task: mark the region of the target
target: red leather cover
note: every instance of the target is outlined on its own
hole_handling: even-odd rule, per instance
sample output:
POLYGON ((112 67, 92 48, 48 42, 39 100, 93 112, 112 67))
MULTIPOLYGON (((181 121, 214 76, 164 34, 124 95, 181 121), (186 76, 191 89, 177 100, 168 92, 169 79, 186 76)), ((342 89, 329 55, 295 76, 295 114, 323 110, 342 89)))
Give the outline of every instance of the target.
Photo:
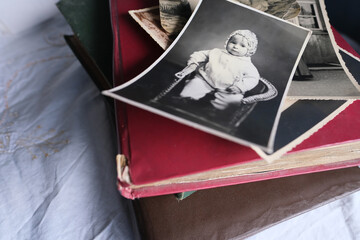
MULTIPOLYGON (((143 110, 130 106, 125 106, 126 110, 118 105, 117 113, 119 136, 121 147, 121 153, 126 155, 129 161, 130 176, 132 183, 138 185, 218 168, 235 165, 260 159, 258 155, 251 149, 211 135, 143 110)), ((158 4, 157 0, 144 1, 140 0, 111 0, 112 21, 114 36, 114 67, 115 85, 131 79, 144 70, 154 61, 158 58, 163 51, 139 25, 128 14, 129 10, 139 9, 153 6, 158 4)), ((358 111, 360 102, 356 102, 316 133, 292 151, 297 151, 335 143, 357 140, 360 135, 360 129, 352 126, 358 126, 360 119, 358 111)), ((299 169, 295 171, 285 171, 260 175, 255 178, 249 177, 245 179, 233 179, 205 182, 201 184, 176 185, 159 188, 142 189, 137 192, 124 188, 123 195, 131 198, 185 191, 266 179, 345 167, 344 165, 338 164, 329 166, 321 166, 309 169, 299 169)), ((351 162, 347 166, 356 166, 359 162, 351 162)))

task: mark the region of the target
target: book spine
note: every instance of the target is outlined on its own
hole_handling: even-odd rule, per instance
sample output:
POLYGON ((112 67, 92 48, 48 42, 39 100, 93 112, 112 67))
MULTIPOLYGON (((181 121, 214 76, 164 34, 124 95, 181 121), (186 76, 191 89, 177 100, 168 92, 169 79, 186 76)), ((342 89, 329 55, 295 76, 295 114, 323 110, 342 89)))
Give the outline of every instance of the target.
MULTIPOLYGON (((118 0, 110 0, 110 7, 111 23, 113 34, 113 85, 117 86, 124 82, 125 82, 123 73, 122 64, 121 50, 120 35, 119 16, 118 15, 119 11, 118 0)), ((126 105, 123 102, 115 101, 116 123, 117 132, 118 138, 118 152, 124 155, 127 159, 131 159, 130 152, 129 133, 127 123, 126 105)))
POLYGON ((176 183, 165 185, 155 185, 142 188, 137 188, 133 186, 128 185, 124 185, 124 183, 119 183, 119 190, 124 197, 131 199, 155 196, 170 194, 195 190, 200 190, 233 185, 274 179, 279 178, 288 177, 305 174, 309 174, 313 173, 333 170, 345 168, 350 167, 358 167, 360 164, 360 158, 355 160, 349 161, 346 164, 342 163, 335 163, 311 167, 306 167, 294 169, 282 170, 260 173, 252 175, 241 176, 237 176, 229 178, 224 178, 202 181, 183 183, 176 183))

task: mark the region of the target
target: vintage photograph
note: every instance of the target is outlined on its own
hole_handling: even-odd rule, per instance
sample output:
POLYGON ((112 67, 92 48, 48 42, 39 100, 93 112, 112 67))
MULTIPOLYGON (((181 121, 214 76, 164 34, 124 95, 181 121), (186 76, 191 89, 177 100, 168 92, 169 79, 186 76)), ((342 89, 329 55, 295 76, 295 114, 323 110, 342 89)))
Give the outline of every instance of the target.
MULTIPOLYGON (((164 50, 168 48, 176 36, 182 29, 190 16, 188 10, 190 5, 191 12, 194 10, 199 2, 199 0, 159 0, 159 6, 129 11, 129 14, 164 50), (183 21, 185 17, 186 21, 183 21)), ((300 10, 300 7, 296 0, 258 0, 254 1, 242 0, 232 0, 235 2, 241 3, 274 16, 287 20, 291 19, 297 16, 300 10)))
POLYGON ((333 45, 330 37, 331 29, 327 29, 325 10, 321 8, 319 0, 298 0, 301 9, 299 15, 291 21, 298 25, 306 28, 312 30, 312 35, 301 59, 298 66, 288 94, 288 97, 302 99, 343 99, 360 98, 360 93, 345 71, 339 60, 333 45))
POLYGON ((171 39, 170 34, 163 29, 160 19, 159 12, 159 6, 154 6, 156 7, 152 7, 139 10, 135 10, 129 11, 130 16, 160 45, 161 48, 165 49, 169 47, 173 39, 171 39))
POLYGON ((273 147, 275 134, 280 115, 280 108, 290 84, 297 64, 310 36, 310 31, 241 4, 226 1, 208 0, 200 3, 196 11, 179 36, 160 59, 138 77, 119 87, 104 93, 105 94, 169 118, 227 139, 243 144, 257 146, 266 151, 271 152, 273 147))

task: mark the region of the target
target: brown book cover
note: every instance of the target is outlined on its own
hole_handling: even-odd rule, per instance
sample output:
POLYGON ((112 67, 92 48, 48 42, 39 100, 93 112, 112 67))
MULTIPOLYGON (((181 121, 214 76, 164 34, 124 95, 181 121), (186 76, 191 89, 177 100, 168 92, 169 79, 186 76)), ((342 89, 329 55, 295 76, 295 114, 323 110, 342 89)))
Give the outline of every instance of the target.
POLYGON ((143 239, 174 239, 243 239, 276 224, 345 196, 360 189, 360 171, 358 167, 290 177, 218 188, 198 191, 182 201, 176 201, 172 195, 152 197, 133 200, 141 235, 143 239))

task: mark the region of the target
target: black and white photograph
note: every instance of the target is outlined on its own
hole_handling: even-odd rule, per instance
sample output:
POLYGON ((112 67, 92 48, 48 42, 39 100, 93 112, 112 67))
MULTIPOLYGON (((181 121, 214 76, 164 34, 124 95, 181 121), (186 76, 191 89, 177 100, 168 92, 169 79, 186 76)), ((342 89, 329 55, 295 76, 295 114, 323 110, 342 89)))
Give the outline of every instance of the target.
POLYGON ((320 0, 298 0, 301 9, 299 15, 291 20, 293 22, 312 31, 312 35, 301 59, 298 66, 288 94, 289 98, 304 99, 332 99, 336 100, 345 99, 356 99, 360 98, 360 93, 357 87, 358 83, 346 72, 346 66, 339 61, 338 48, 335 42, 331 38, 332 30, 329 26, 328 18, 326 16, 326 9, 320 5, 320 0))
POLYGON ((288 90, 302 53, 311 35, 311 31, 241 4, 223 0, 205 0, 200 3, 190 19, 178 37, 168 49, 157 61, 141 74, 129 82, 111 90, 103 92, 104 94, 144 109, 207 132, 249 146, 256 146, 268 152, 272 152, 275 134, 280 116, 280 108, 288 90))

